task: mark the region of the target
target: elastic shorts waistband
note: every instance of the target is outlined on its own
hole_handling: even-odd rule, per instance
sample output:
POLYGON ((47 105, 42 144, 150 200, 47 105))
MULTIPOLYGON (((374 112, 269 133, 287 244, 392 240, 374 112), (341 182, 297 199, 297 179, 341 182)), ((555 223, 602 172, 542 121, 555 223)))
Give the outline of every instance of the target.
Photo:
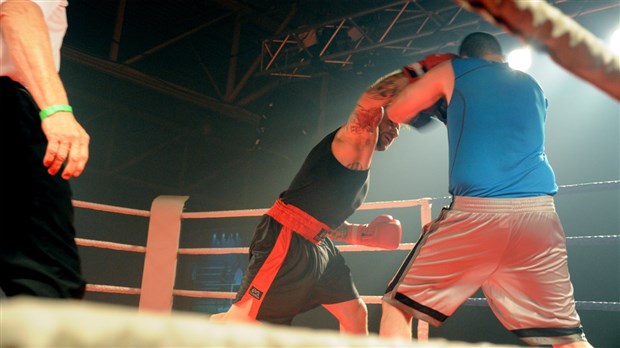
POLYGON ((551 196, 525 197, 521 198, 497 198, 475 197, 455 196, 451 205, 452 210, 471 212, 505 213, 526 212, 544 212, 555 212, 554 198, 551 196))
POLYGON ((306 239, 316 244, 320 244, 321 241, 325 239, 329 227, 304 211, 290 204, 286 204, 279 198, 267 212, 268 214, 281 224, 291 229, 295 232, 301 235, 306 239))

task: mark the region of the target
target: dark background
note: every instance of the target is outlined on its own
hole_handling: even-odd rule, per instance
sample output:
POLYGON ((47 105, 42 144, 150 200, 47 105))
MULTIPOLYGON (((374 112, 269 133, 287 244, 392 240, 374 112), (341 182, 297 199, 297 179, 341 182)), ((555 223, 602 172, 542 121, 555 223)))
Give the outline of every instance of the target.
MULTIPOLYGON (((289 183, 309 150, 322 136, 344 122, 360 93, 380 76, 431 53, 456 51, 459 40, 470 32, 482 30, 496 34, 507 52, 523 43, 447 0, 403 1, 291 1, 105 0, 99 1, 71 0, 68 8, 69 26, 65 41, 61 72, 77 117, 92 137, 90 159, 84 175, 72 181, 75 200, 146 210, 159 195, 189 195, 185 210, 191 212, 267 208, 289 183), (302 40, 310 30, 317 33, 317 44, 311 46, 302 40), (355 28, 366 35, 360 43, 346 33, 355 28), (296 41, 277 50, 283 39, 296 41)), ((539 80, 549 99, 546 150, 560 186, 572 185, 561 189, 556 202, 568 237, 620 234, 620 197, 618 184, 579 185, 620 179, 620 105, 599 90, 556 65, 543 53, 536 53, 530 73, 539 80)), ((388 152, 375 154, 368 202, 433 197, 433 217, 447 201, 447 143, 444 129, 437 125, 423 132, 406 129, 388 152)), ((620 247, 616 241, 574 243, 569 239, 569 261, 577 301, 620 302, 620 247)), ((140 287, 144 254, 81 247, 85 273, 90 283, 140 287)), ((430 336, 472 342, 483 341, 524 345, 503 329, 486 306, 463 306, 439 329, 431 328, 430 336)), ((78 237, 145 246, 148 219, 76 209, 78 237)), ((180 246, 193 247, 248 245, 257 218, 184 220, 180 246)), ((345 253, 361 295, 379 295, 407 253, 401 251, 369 253, 345 253)), ((179 256, 176 289, 204 290, 211 286, 200 277, 200 271, 214 266, 227 268, 221 284, 235 284, 235 270, 244 268, 247 255, 179 256)), ((604 41, 620 23, 620 4, 615 1, 549 1, 604 41)), ((583 309, 579 311, 590 342, 597 347, 620 347, 620 314, 616 311, 583 309)), ((381 213, 390 213, 403 222, 406 242, 416 241, 420 228, 418 208, 358 212, 349 220, 364 223, 381 213)), ((174 309, 212 313, 228 306, 231 302, 175 297, 174 309)), ((294 325, 337 329, 337 322, 321 308, 299 316, 294 325)), ((87 300, 137 306, 137 295, 88 293, 87 300)), ((369 304, 371 332, 377 332, 381 308, 369 304)))

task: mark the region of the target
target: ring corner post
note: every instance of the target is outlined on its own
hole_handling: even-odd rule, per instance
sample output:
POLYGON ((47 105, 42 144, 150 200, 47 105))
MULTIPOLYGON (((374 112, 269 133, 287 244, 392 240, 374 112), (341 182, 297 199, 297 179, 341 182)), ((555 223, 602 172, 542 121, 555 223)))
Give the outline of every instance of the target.
POLYGON ((152 202, 150 217, 144 265, 139 305, 139 310, 148 310, 164 312, 170 312, 172 308, 173 292, 175 282, 178 250, 179 246, 182 212, 189 196, 159 196, 152 202))

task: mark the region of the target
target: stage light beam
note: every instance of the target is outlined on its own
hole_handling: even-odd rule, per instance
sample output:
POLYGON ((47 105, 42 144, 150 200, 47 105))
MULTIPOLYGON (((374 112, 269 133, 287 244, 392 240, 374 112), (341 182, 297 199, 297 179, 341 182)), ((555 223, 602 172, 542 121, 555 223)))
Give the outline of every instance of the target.
POLYGON ((522 48, 516 49, 510 52, 507 56, 507 61, 510 67, 516 70, 526 71, 530 68, 532 61, 532 53, 529 47, 522 48))
POLYGON ((619 26, 613 33, 610 39, 609 44, 611 48, 611 49, 615 54, 620 55, 620 28, 619 26))

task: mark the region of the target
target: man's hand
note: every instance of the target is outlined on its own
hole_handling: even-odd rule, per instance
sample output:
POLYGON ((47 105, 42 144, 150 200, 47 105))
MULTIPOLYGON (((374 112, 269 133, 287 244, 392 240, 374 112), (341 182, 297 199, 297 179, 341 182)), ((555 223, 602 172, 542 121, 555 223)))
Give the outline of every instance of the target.
POLYGON ((66 163, 65 167, 62 173, 62 178, 66 180, 80 175, 84 169, 89 157, 89 147, 90 137, 81 125, 77 121, 72 113, 68 112, 58 112, 42 121, 42 129, 48 140, 48 144, 44 158, 43 163, 48 169, 49 175, 55 175, 61 169, 62 165, 66 163))

